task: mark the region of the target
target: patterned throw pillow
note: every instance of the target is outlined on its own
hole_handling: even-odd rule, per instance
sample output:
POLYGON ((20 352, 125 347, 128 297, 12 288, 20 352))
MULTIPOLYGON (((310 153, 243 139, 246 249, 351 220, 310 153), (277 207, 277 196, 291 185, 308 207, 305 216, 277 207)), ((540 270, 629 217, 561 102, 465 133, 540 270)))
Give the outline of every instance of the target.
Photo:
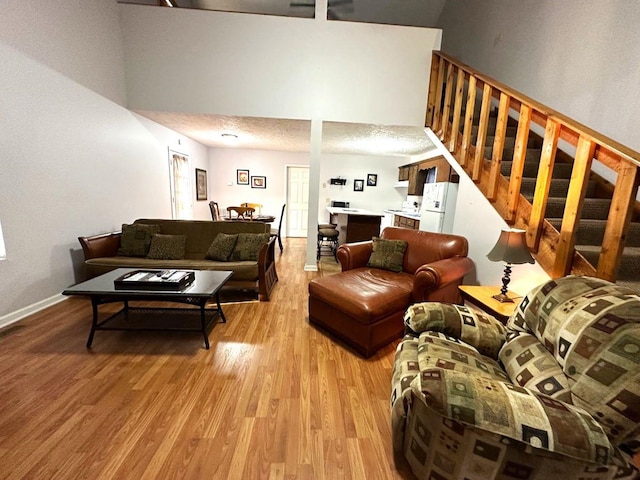
POLYGON ((219 233, 213 240, 206 253, 205 258, 217 261, 228 261, 233 251, 237 241, 238 234, 231 234, 219 233))
POLYGON ((367 266, 391 271, 399 273, 403 271, 403 264, 404 256, 407 246, 407 242, 403 240, 390 240, 373 237, 373 250, 368 262, 367 266))
POLYGON ((252 234, 248 233, 239 233, 237 239, 237 240, 230 258, 231 261, 257 261, 262 246, 268 242, 270 237, 269 233, 252 234))
POLYGON ((141 257, 145 257, 149 250, 151 243, 154 234, 159 234, 162 228, 158 225, 136 224, 122 224, 122 233, 120 241, 120 246, 116 255, 124 256, 141 257))
POLYGON ((162 260, 178 260, 183 259, 185 255, 186 239, 186 235, 167 235, 155 234, 152 239, 150 248, 146 258, 162 260))

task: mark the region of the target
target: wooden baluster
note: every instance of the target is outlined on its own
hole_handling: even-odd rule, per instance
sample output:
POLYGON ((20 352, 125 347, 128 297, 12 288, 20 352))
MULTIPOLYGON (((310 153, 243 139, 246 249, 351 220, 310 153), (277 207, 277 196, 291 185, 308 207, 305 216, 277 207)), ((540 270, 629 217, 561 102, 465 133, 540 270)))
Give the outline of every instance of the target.
POLYGON ((554 266, 551 273, 552 278, 564 276, 570 272, 573 261, 575 240, 590 176, 592 162, 595 151, 595 143, 581 135, 578 143, 565 205, 560 235, 558 241, 554 266))
POLYGON ((453 119, 449 145, 449 151, 455 152, 459 135, 461 111, 462 111, 462 103, 464 91, 465 73, 462 68, 458 68, 456 87, 456 93, 455 97, 453 119))
POLYGON ((469 150, 471 143, 471 137, 473 125, 473 119, 475 107, 476 91, 477 80, 475 76, 470 75, 469 80, 467 94, 467 100, 465 110, 465 117, 463 133, 462 144, 459 161, 461 166, 466 166, 469 154, 469 150))
POLYGON ((425 126, 434 129, 433 127, 435 106, 437 104, 436 97, 439 62, 439 57, 435 51, 432 55, 432 57, 429 86, 427 108, 425 126))
POLYGON ((621 161, 617 176, 602 247, 597 267, 597 277, 615 282, 617 271, 623 251, 627 232, 632 215, 639 184, 638 166, 626 161, 621 161))
POLYGON ((510 175, 507 205, 507 215, 505 220, 509 223, 515 223, 520 196, 521 186, 529 136, 532 108, 526 104, 522 103, 520 109, 520 114, 516 136, 513 160, 510 175))
POLYGON ((446 143, 447 139, 447 133, 449 128, 449 124, 451 107, 451 101, 453 93, 454 87, 454 65, 451 63, 449 63, 447 68, 446 85, 444 99, 444 107, 442 117, 442 125, 440 137, 441 140, 446 143))
POLYGON ((479 181, 483 165, 484 157, 484 149, 486 140, 492 95, 492 86, 484 82, 483 89, 483 95, 479 123, 478 128, 478 132, 472 169, 472 179, 475 183, 479 181))
POLYGON ((442 127, 442 101, 443 87, 445 68, 445 60, 441 57, 439 61, 435 99, 434 110, 434 114, 432 130, 437 134, 442 127))
POLYGON ((527 233, 527 239, 529 247, 533 249, 534 253, 538 251, 540 240, 543 230, 545 212, 555 159, 557 144, 561 128, 558 122, 548 117, 547 121, 543 145, 532 208, 527 233))
POLYGON ((486 197, 491 201, 495 200, 498 187, 498 180, 500 175, 505 139, 509 110, 510 100, 510 96, 501 91, 500 96, 499 108, 495 132, 492 155, 492 159, 488 186, 486 197))

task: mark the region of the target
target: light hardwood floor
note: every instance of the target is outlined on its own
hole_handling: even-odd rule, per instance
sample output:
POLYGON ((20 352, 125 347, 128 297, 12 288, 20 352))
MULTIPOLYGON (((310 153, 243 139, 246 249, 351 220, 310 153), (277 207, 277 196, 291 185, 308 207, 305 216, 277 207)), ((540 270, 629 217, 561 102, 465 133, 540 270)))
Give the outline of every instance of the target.
POLYGON ((225 305, 226 324, 215 324, 210 334, 211 349, 206 351, 198 333, 97 332, 91 351, 85 348, 91 314, 89 299, 72 298, 0 331, 0 479, 173 479, 395 479, 404 477, 395 470, 392 457, 389 406, 390 378, 396 341, 366 361, 308 324, 307 284, 317 273, 303 272, 305 239, 288 239, 277 266, 280 278, 271 301, 225 305))

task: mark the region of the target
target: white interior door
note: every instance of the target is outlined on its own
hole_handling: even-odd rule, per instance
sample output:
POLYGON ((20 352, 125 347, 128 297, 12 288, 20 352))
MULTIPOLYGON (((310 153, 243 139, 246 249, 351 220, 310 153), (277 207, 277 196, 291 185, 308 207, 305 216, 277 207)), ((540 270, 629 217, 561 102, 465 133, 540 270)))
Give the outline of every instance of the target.
POLYGON ((305 166, 287 166, 287 212, 286 237, 307 237, 308 208, 309 204, 309 167, 305 166))

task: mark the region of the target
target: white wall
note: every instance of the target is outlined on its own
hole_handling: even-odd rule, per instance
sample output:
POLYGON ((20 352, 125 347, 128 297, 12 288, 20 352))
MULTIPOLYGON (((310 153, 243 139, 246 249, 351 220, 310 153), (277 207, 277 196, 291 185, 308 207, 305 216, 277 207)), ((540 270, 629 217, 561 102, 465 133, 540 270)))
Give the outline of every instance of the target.
POLYGON ((13 321, 36 304, 57 298, 63 289, 77 281, 77 273, 82 257, 77 237, 119 229, 122 223, 144 216, 170 217, 168 147, 178 148, 191 156, 193 167, 207 168, 206 148, 182 137, 180 146, 176 133, 133 114, 113 101, 122 87, 123 69, 115 60, 121 55, 122 44, 112 38, 113 28, 117 32, 118 9, 101 0, 86 0, 82 2, 57 2, 53 9, 38 1, 13 2, 0 18, 0 83, 2 87, 0 98, 0 144, 2 148, 0 186, 0 219, 6 243, 7 259, 0 262, 0 325, 13 321), (53 52, 45 64, 36 54, 34 46, 43 46, 45 52, 53 52), (87 58, 86 52, 101 52, 87 58), (93 78, 91 72, 97 72, 100 78, 93 78), (52 28, 58 23, 65 29, 52 28))
MULTIPOLYGON (((426 129, 427 134, 430 138, 439 148, 441 154, 445 157, 460 176, 453 229, 452 233, 466 237, 469 244, 468 257, 473 260, 476 269, 465 277, 464 283, 471 285, 501 286, 501 279, 503 275, 505 264, 489 261, 486 256, 496 243, 502 229, 510 228, 458 163, 430 129, 426 129)), ((510 291, 523 295, 536 286, 550 278, 546 272, 537 264, 513 265, 509 287, 510 291)))
POLYGON ((124 35, 128 101, 131 109, 266 117, 397 125, 424 125, 425 112, 432 50, 439 49, 441 32, 436 29, 326 21, 258 15, 149 7, 123 4, 121 8, 124 35))
POLYGON ((640 84, 640 30, 638 24, 640 17, 640 3, 626 0, 583 0, 559 2, 552 0, 488 0, 481 2, 470 2, 462 0, 447 0, 439 24, 443 29, 443 51, 548 106, 640 152, 640 119, 637 114, 640 109, 640 97, 636 93, 640 84))
MULTIPOLYGON (((277 217, 272 227, 277 227, 282 206, 286 201, 286 166, 309 166, 309 152, 287 152, 230 148, 220 149, 211 148, 209 152, 209 188, 211 200, 218 202, 222 214, 226 213, 226 206, 237 206, 245 202, 263 204, 262 212, 277 217), (253 188, 249 185, 237 185, 236 179, 237 169, 248 169, 251 176, 267 176, 266 189, 253 188)), ((207 211, 206 219, 211 219, 210 212, 207 211)))
POLYGON ((406 189, 399 190, 393 187, 398 177, 398 166, 410 163, 405 157, 322 154, 322 161, 320 165, 320 184, 318 216, 320 223, 328 222, 329 216, 326 206, 330 206, 330 200, 346 201, 350 203, 350 207, 365 209, 381 213, 386 208, 399 208, 406 197, 406 189), (366 185, 367 174, 378 174, 377 186, 371 187, 366 185), (341 177, 348 180, 345 186, 330 185, 329 179, 335 177, 341 177), (354 191, 354 179, 364 179, 364 189, 361 193, 354 191))

